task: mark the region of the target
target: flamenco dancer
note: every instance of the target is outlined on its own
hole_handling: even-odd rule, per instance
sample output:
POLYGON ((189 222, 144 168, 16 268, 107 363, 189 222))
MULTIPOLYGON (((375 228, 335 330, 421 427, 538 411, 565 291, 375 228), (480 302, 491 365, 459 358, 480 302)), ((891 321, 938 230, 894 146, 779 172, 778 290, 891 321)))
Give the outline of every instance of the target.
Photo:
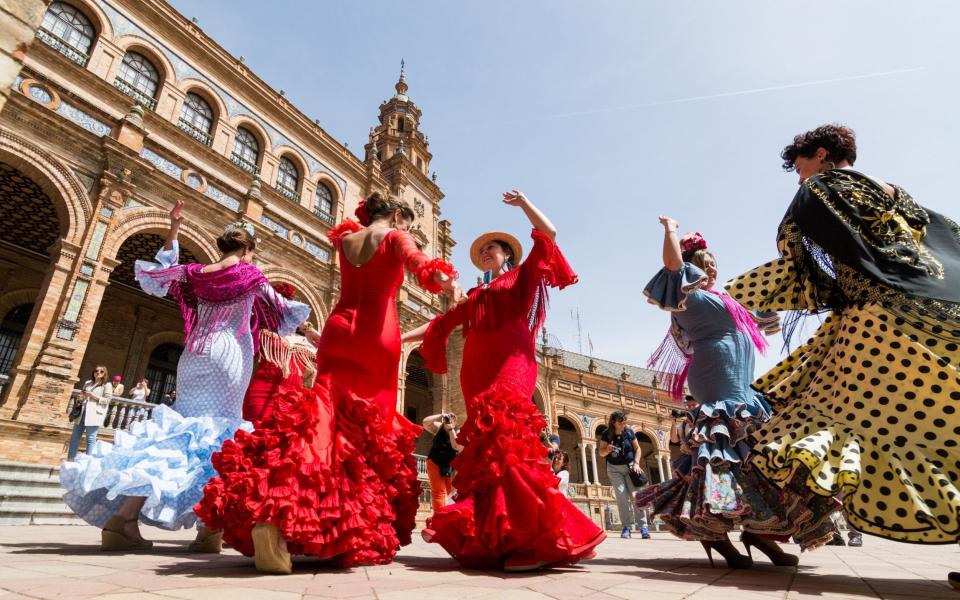
POLYGON ((316 382, 312 389, 282 386, 272 400, 274 410, 251 432, 239 431, 212 460, 220 475, 210 481, 196 510, 207 525, 224 530, 225 541, 247 556, 254 555, 256 568, 264 573, 289 574, 292 568, 291 553, 332 559, 342 567, 389 563, 400 545, 410 544, 420 492, 413 452, 420 429, 395 411, 401 342, 395 298, 407 269, 415 274, 421 287, 434 293, 444 292, 456 303, 462 296, 452 265, 421 253, 409 231, 415 215, 405 201, 373 195, 356 210, 359 223, 347 219, 328 234, 337 249, 341 268, 341 296, 319 337, 316 382))
MULTIPOLYGON (((241 405, 252 370, 255 342, 261 329, 271 329, 286 335, 309 316, 309 306, 280 297, 252 261, 256 244, 251 225, 240 222, 231 224, 216 242, 223 255, 217 263, 179 265, 178 233, 182 222, 183 201, 178 201, 170 214, 170 229, 163 248, 156 254, 156 262, 136 261, 136 278, 145 292, 162 298, 168 293, 179 303, 185 322, 185 349, 178 363, 176 409, 161 405, 153 409, 152 419, 133 424, 129 433, 117 430, 114 444, 99 443, 93 452, 61 466, 61 482, 66 491, 64 501, 80 518, 102 529, 102 550, 148 549, 153 545, 140 534, 139 522, 171 530, 195 526, 199 522, 192 508, 202 495, 203 485, 215 474, 209 458, 242 424, 241 405)), ((190 548, 197 552, 220 552, 221 534, 202 526, 190 548)))
MULTIPOLYGON (((310 327, 309 321, 298 326, 295 333, 284 337, 273 331, 261 329, 259 336, 259 349, 256 356, 256 367, 243 401, 243 419, 256 423, 270 416, 273 411, 273 399, 279 392, 281 386, 297 388, 302 387, 304 378, 308 378, 310 388, 315 374, 316 347, 319 337, 310 327)), ((273 284, 274 290, 287 300, 293 300, 296 290, 292 285, 285 283, 273 284)))
POLYGON ((422 533, 426 541, 439 543, 464 566, 519 571, 573 563, 589 556, 606 535, 557 488, 558 480, 549 466, 546 449, 540 442, 539 433, 547 425, 531 400, 537 378, 534 339, 545 318, 548 286, 562 288, 578 280, 554 241, 556 230, 550 221, 519 191, 503 193, 503 203, 521 208, 533 225, 533 247, 527 259, 521 264, 522 246, 508 233, 492 232, 480 236, 471 246, 471 258, 478 268, 488 273, 489 282, 471 290, 467 301, 404 336, 405 341, 424 340, 420 352, 433 373, 446 373, 446 341, 451 331, 462 324, 465 338, 461 383, 468 415, 457 441, 465 448, 453 462, 458 501, 437 510, 422 533))
MULTIPOLYGON (((854 131, 841 125, 825 125, 797 136, 782 152, 784 170, 798 172, 800 187, 777 230, 780 257, 727 283, 728 291, 743 304, 764 311, 789 310, 795 317, 830 312, 813 337, 753 384, 775 402, 778 412, 759 432, 753 462, 761 473, 781 486, 796 478, 818 496, 841 498, 848 523, 859 531, 898 541, 925 544, 954 544, 960 541, 960 372, 960 226, 948 218, 920 205, 903 188, 853 170, 857 150, 854 131)), ((960 586, 960 574, 950 573, 951 585, 960 586)))
POLYGON ((745 466, 751 449, 747 436, 770 418, 770 407, 762 395, 751 388, 756 350, 765 351, 767 344, 763 336, 780 330, 777 315, 754 316, 727 293, 713 289, 718 274, 716 258, 699 232, 677 239, 677 222, 664 216, 659 218, 664 230, 663 267, 643 290, 649 301, 672 315, 669 334, 651 360, 676 400, 681 401, 685 383, 700 406, 691 413, 692 422, 680 444, 685 456, 677 462, 673 478, 637 493, 636 502, 640 509, 650 504, 673 534, 684 539, 701 541, 713 566, 712 551, 722 554, 730 568, 752 567, 752 546, 762 551, 776 566, 796 566, 798 557, 784 553, 770 536, 785 541, 791 534, 803 548, 815 547, 832 539, 831 513, 839 508, 833 501, 808 491, 781 490, 745 466), (749 551, 747 556, 740 554, 728 539, 728 532, 739 526, 744 530, 741 539, 749 551))

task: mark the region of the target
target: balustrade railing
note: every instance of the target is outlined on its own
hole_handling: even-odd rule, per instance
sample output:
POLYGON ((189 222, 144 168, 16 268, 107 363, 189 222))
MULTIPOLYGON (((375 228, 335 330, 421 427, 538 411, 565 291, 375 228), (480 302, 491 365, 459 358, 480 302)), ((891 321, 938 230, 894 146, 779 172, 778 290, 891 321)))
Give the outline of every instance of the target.
POLYGON ((181 130, 182 130, 195 139, 205 145, 210 146, 213 138, 206 132, 196 127, 189 121, 181 117, 178 124, 181 130))
POLYGON ((258 174, 259 170, 256 165, 245 158, 240 154, 236 152, 232 152, 231 156, 231 160, 236 164, 245 170, 253 174, 258 174))
POLYGON ((78 50, 65 41, 48 30, 41 28, 36 31, 36 37, 49 46, 53 48, 80 66, 85 67, 89 59, 88 55, 78 50))
POLYGON ((298 203, 300 202, 300 194, 294 190, 287 187, 279 183, 273 187, 281 194, 294 201, 298 203))
POLYGON ((156 100, 133 87, 123 80, 118 78, 113 83, 114 87, 134 100, 139 105, 149 110, 155 110, 157 102, 156 100))
POLYGON ((331 214, 324 210, 318 207, 314 207, 314 214, 324 222, 331 225, 335 223, 335 217, 331 214))
MULTIPOLYGON (((111 396, 108 409, 101 427, 109 429, 127 430, 131 423, 146 420, 152 418, 152 411, 157 405, 142 401, 135 400, 118 396, 111 396)), ((76 403, 83 402, 82 391, 74 389, 67 410, 68 415, 76 403)))

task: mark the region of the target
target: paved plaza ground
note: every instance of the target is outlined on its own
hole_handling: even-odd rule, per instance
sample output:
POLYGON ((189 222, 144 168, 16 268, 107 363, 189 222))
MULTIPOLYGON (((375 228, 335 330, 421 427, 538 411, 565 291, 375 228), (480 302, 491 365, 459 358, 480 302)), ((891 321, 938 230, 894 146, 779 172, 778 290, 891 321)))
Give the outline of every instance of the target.
POLYGON ((680 541, 665 534, 655 534, 653 540, 622 540, 614 536, 600 546, 597 558, 579 566, 530 574, 506 574, 494 571, 461 570, 439 547, 417 539, 413 545, 403 549, 393 565, 341 570, 310 559, 295 560, 293 576, 262 576, 253 569, 251 560, 231 550, 217 556, 187 554, 184 550, 190 534, 147 529, 145 535, 159 542, 151 554, 100 553, 98 530, 85 526, 1 526, 0 535, 0 600, 62 598, 239 600, 243 599, 286 600, 333 598, 396 600, 521 599, 629 600, 706 599, 858 599, 877 598, 912 600, 960 597, 945 582, 947 571, 960 569, 960 549, 955 546, 915 546, 866 537, 864 548, 828 547, 803 555, 798 568, 777 568, 758 555, 758 566, 748 571, 711 568, 699 544, 680 541))

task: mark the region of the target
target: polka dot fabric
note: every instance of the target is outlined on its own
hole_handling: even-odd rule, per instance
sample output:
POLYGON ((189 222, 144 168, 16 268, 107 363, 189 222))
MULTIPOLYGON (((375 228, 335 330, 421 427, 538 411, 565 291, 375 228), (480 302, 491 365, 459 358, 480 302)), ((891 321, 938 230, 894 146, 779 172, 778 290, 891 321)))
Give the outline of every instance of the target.
MULTIPOLYGON (((864 532, 900 541, 931 544, 960 542, 960 381, 960 321, 951 314, 932 315, 907 296, 898 295, 902 302, 860 302, 834 311, 822 324, 811 339, 755 382, 753 387, 766 393, 779 412, 757 433, 753 465, 765 476, 783 486, 799 473, 813 492, 842 498, 851 525, 864 532)), ((729 292, 746 306, 763 310, 804 309, 789 275, 792 269, 789 257, 762 266, 726 284, 729 292)))

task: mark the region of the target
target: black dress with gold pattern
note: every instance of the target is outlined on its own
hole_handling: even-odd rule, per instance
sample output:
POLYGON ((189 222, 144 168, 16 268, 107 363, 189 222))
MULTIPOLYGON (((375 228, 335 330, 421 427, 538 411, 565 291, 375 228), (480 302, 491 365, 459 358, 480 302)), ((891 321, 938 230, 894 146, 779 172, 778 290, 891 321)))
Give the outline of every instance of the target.
POLYGON ((923 208, 896 185, 892 197, 879 182, 847 168, 815 175, 803 183, 780 226, 778 240, 781 257, 726 283, 727 291, 745 306, 765 311, 791 311, 794 316, 830 312, 812 338, 752 384, 773 402, 777 414, 757 432, 752 463, 764 476, 784 486, 800 475, 814 493, 841 498, 851 526, 861 531, 899 541, 930 544, 960 542, 960 266, 960 228, 948 218, 923 208))

